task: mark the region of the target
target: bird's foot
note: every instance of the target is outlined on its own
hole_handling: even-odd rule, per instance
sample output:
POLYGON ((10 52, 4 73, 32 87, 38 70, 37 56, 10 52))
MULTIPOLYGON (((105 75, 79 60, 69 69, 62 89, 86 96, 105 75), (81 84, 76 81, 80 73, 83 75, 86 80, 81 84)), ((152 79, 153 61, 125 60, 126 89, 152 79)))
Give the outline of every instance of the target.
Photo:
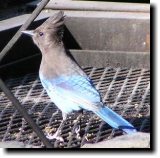
POLYGON ((82 138, 80 136, 80 125, 76 126, 76 128, 74 130, 76 134, 76 138, 78 139, 82 138))
POLYGON ((77 125, 75 129, 74 130, 77 135, 80 131, 80 125, 77 125))
POLYGON ((47 136, 46 137, 50 140, 55 139, 61 142, 64 142, 64 140, 61 136, 60 137, 58 132, 57 131, 55 134, 51 135, 52 134, 47 134, 47 136))

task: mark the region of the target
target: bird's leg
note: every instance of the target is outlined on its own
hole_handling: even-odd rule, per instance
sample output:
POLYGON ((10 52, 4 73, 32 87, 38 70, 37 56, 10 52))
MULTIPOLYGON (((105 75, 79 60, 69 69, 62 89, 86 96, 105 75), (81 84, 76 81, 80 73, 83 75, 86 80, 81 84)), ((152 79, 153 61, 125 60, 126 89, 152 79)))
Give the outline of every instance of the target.
POLYGON ((76 124, 74 128, 75 129, 73 129, 77 136, 75 137, 80 138, 80 134, 81 126, 80 128, 81 123, 80 117, 81 118, 83 114, 83 109, 79 111, 79 115, 75 121, 73 122, 76 124), (80 125, 78 125, 78 120, 80 123, 79 122, 80 125))
POLYGON ((67 116, 67 114, 63 113, 62 112, 63 119, 61 123, 56 132, 57 133, 52 134, 54 135, 47 134, 47 138, 50 139, 54 139, 58 140, 62 142, 64 141, 62 137, 60 136, 62 127, 65 120, 66 120, 67 116))

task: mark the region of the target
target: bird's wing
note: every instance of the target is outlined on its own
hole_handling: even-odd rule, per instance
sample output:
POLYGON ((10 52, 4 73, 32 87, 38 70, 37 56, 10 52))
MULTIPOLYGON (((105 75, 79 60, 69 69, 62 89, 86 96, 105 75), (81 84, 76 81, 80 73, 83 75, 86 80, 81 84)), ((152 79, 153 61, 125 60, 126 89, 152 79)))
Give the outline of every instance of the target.
MULTIPOLYGON (((101 98, 99 93, 95 88, 91 81, 88 77, 84 76, 76 75, 78 76, 71 75, 73 76, 62 76, 58 78, 51 80, 52 85, 54 88, 55 93, 57 93, 60 95, 64 96, 71 101, 77 103, 83 108, 85 109, 94 111, 99 108, 100 105, 101 107, 100 101, 101 103, 101 98)), ((51 86, 50 89, 51 91, 51 86)))

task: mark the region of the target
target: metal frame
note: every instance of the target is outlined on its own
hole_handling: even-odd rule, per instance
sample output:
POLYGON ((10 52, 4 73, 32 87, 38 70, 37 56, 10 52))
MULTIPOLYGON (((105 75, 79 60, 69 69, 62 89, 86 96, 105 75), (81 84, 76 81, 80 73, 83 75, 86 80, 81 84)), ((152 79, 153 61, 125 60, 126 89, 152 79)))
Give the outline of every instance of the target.
MULTIPOLYGON (((50 1, 48 0, 42 0, 42 2, 38 5, 29 18, 20 28, 17 32, 0 53, 0 63, 4 57, 13 46, 18 40, 21 36, 22 33, 20 32, 22 31, 28 28, 28 27, 40 13, 45 6, 46 9, 50 8, 54 9, 73 10, 83 10, 106 11, 111 11, 122 12, 123 14, 123 11, 130 12, 141 12, 148 13, 149 11, 149 5, 141 5, 137 11, 137 7, 140 6, 135 4, 133 8, 133 4, 126 4, 121 5, 119 4, 118 6, 113 3, 107 3, 107 5, 103 6, 103 2, 98 8, 96 8, 97 4, 97 2, 92 2, 93 5, 87 4, 86 6, 86 2, 67 2, 66 6, 63 1, 63 5, 61 1, 57 1, 57 4, 54 0, 54 2, 47 3, 50 1), (85 6, 81 4, 83 3, 84 4, 85 3, 85 6)), ((41 129, 38 126, 33 120, 22 105, 20 103, 10 91, 5 84, 1 78, 0 79, 0 87, 4 93, 5 93, 8 98, 13 104, 17 110, 18 110, 28 123, 31 127, 33 130, 42 141, 47 148, 53 148, 53 146, 45 136, 41 129)), ((75 50, 77 56, 80 52, 79 51, 75 50)), ((105 52, 100 52, 103 53, 105 52)))
POLYGON ((145 13, 150 12, 150 5, 148 4, 130 3, 125 3, 111 2, 107 2, 89 1, 73 1, 67 0, 63 1, 57 0, 53 0, 55 1, 50 1, 46 6, 45 8, 48 9, 72 10, 89 11, 107 11, 124 12, 143 12, 145 13))

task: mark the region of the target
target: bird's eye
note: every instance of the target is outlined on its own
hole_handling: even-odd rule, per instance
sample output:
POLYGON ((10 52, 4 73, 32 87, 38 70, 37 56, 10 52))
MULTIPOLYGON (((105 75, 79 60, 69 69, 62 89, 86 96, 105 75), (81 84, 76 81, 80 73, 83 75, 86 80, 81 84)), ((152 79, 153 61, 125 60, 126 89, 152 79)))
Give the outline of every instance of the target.
POLYGON ((39 32, 39 35, 42 36, 44 35, 43 32, 39 32))

